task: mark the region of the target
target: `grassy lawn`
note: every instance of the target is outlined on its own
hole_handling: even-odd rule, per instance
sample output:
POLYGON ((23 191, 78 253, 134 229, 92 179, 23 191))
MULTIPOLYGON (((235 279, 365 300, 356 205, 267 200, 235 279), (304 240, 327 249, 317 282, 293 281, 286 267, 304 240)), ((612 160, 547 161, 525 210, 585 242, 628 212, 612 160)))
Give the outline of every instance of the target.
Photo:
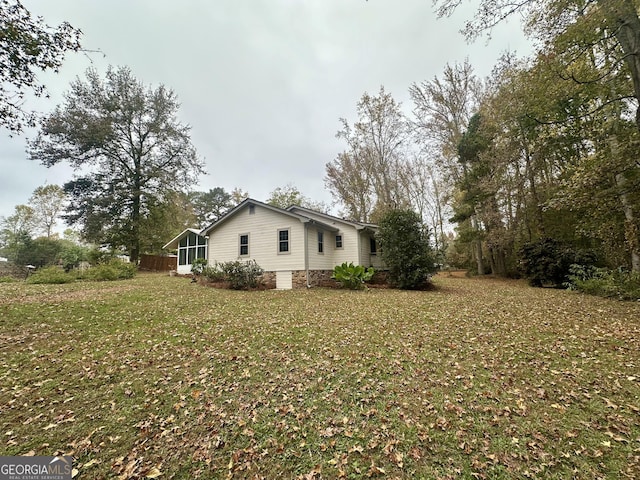
POLYGON ((0 284, 0 455, 73 455, 79 478, 387 478, 640 478, 640 303, 623 303, 562 291, 529 288, 521 282, 436 276, 437 291, 409 292, 375 289, 364 292, 329 290, 235 292, 201 287, 181 278, 147 274, 128 281, 55 285, 0 284))

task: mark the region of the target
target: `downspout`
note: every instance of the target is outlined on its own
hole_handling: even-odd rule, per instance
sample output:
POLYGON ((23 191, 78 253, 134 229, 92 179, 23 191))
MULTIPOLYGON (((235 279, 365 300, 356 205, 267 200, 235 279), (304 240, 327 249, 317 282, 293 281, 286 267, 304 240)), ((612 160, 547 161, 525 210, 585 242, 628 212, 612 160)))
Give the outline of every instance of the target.
POLYGON ((309 222, 305 220, 304 225, 304 264, 305 270, 306 284, 307 288, 311 288, 309 280, 309 261, 308 238, 308 228, 309 222))

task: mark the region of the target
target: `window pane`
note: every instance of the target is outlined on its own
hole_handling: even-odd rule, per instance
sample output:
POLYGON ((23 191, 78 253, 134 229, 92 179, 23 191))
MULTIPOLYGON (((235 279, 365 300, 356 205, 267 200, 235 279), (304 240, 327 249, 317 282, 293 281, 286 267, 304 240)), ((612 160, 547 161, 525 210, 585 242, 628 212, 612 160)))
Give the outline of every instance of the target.
POLYGON ((179 251, 179 265, 186 265, 186 248, 180 248, 179 251))
POLYGON ((342 248, 342 235, 336 235, 335 239, 336 241, 336 248, 342 248))
POLYGON ((180 241, 179 246, 182 247, 186 247, 187 245, 187 238, 185 235, 180 241))
POLYGON ((248 255, 249 251, 249 236, 247 235, 241 235, 240 238, 240 255, 248 255))
POLYGON ((191 246, 195 246, 196 244, 196 235, 192 232, 188 234, 188 245, 191 246))
POLYGON ((280 253, 284 253, 289 252, 289 231, 287 230, 279 230, 278 233, 279 242, 278 247, 278 252, 280 253))
POLYGON ((374 254, 377 252, 376 246, 376 242, 374 238, 372 236, 370 239, 370 251, 373 255, 374 254))
POLYGON ((318 251, 319 253, 323 253, 323 232, 318 232, 318 251))
POLYGON ((205 258, 205 247, 198 247, 197 250, 197 258, 205 258))
POLYGON ((191 247, 187 249, 187 260, 188 264, 192 264, 195 259, 196 250, 195 247, 191 247))

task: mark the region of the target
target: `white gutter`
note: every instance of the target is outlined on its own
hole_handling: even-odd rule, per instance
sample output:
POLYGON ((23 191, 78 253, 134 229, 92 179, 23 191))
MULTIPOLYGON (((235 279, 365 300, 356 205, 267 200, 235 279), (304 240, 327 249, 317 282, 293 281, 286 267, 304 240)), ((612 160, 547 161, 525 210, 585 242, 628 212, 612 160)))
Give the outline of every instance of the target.
POLYGON ((306 280, 306 284, 307 288, 311 288, 309 280, 309 262, 308 239, 308 228, 309 222, 305 220, 304 225, 304 263, 306 280))

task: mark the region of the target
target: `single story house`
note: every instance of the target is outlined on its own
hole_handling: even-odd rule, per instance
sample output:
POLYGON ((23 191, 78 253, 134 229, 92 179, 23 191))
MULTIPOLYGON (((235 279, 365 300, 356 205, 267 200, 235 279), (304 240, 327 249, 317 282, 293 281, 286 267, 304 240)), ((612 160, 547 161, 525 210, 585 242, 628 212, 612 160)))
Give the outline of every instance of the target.
POLYGON ((335 266, 347 262, 382 269, 382 263, 377 251, 375 239, 376 225, 366 223, 350 221, 298 206, 283 209, 251 199, 246 199, 213 223, 200 231, 189 228, 167 243, 164 248, 178 250, 178 274, 190 273, 194 258, 207 258, 209 266, 219 262, 242 260, 254 260, 265 272, 264 279, 267 283, 283 289, 317 286, 329 279, 335 266))

